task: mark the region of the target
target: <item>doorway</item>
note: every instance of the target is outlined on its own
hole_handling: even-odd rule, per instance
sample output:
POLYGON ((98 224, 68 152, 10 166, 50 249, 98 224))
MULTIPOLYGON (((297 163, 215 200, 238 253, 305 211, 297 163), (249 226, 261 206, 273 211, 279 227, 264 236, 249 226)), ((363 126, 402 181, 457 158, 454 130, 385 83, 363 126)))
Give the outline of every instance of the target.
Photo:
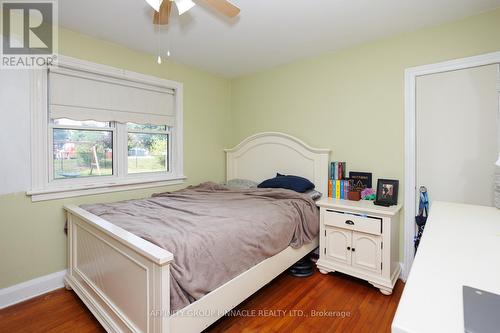
POLYGON ((417 78, 416 93, 416 187, 426 186, 432 206, 432 201, 442 201, 487 206, 493 206, 493 187, 495 168, 494 164, 498 155, 498 98, 497 85, 499 73, 497 64, 426 75, 417 78))
MULTIPOLYGON (((417 102, 434 104, 440 99, 438 94, 429 93, 429 100, 419 100, 420 96, 417 89, 421 82, 432 81, 428 89, 433 85, 452 95, 455 88, 455 93, 468 86, 466 82, 454 88, 442 85, 448 79, 452 79, 454 75, 467 77, 467 73, 473 73, 479 75, 483 74, 480 67, 494 65, 497 69, 500 62, 500 52, 493 53, 407 69, 405 73, 405 171, 404 244, 404 258, 402 279, 406 280, 413 262, 414 252, 413 242, 415 234, 415 219, 417 203, 416 198, 418 186, 417 177, 421 177, 418 181, 430 181, 435 183, 440 174, 417 174, 418 163, 432 163, 429 168, 432 172, 432 166, 436 164, 434 159, 439 150, 435 150, 428 154, 418 150, 418 142, 423 132, 424 136, 426 130, 417 129, 419 119, 417 102), (425 156, 427 161, 418 162, 417 156, 425 156), (471 72, 459 72, 468 69, 476 70, 471 72)), ((447 145, 453 148, 451 152, 447 151, 447 156, 451 161, 452 167, 454 161, 460 160, 460 168, 464 162, 461 158, 462 150, 449 143, 449 139, 453 134, 453 126, 449 125, 444 130, 448 132, 444 135, 447 139, 443 146, 447 145)), ((442 190, 435 186, 436 194, 447 200, 469 200, 469 197, 460 198, 452 197, 447 189, 442 190)), ((469 148, 467 154, 472 154, 473 149, 468 146, 477 147, 477 143, 464 141, 469 148)), ((430 124, 434 122, 431 112, 426 118, 419 120, 430 124)), ((443 123, 450 114, 446 115, 436 115, 439 121, 435 123, 443 123)), ((494 145, 498 151, 498 138, 494 137, 490 146, 494 145)), ((489 167, 493 168, 496 155, 492 155, 489 167)), ((432 143, 432 138, 428 138, 429 142, 425 143, 425 138, 419 145, 432 143)), ((498 125, 498 110, 494 116, 496 120, 495 125, 498 125)), ((439 130, 439 125, 429 131, 432 133, 439 130)), ((458 98, 451 103, 450 107, 457 107, 456 102, 458 98)), ((436 111, 442 110, 445 106, 441 105, 436 111)), ((462 128, 457 127, 456 132, 461 132, 462 128)), ((450 168, 450 165, 445 165, 443 169, 450 168)), ((465 140, 467 134, 462 134, 465 140)), ((497 85, 498 83, 498 71, 497 73, 497 85)), ((498 133, 498 127, 494 131, 498 133)), ((430 193, 431 199, 434 194, 430 193)), ((494 125, 489 124, 489 128, 494 125)), ((498 103, 498 94, 496 102, 498 103)), ((489 200, 484 198, 480 200, 489 200)), ((477 124, 473 126, 481 126, 477 124)), ((492 148, 484 148, 488 150, 492 148)))

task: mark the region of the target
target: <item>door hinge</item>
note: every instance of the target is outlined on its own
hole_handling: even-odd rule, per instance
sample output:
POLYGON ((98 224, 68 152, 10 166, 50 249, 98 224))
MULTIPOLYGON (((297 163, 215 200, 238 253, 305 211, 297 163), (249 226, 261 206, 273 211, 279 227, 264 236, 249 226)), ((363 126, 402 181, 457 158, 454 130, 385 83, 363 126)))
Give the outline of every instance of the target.
POLYGON ((324 249, 324 254, 326 254, 326 246, 324 249))
POLYGON ((326 230, 324 232, 325 234, 325 238, 326 236, 326 230))
POLYGON ((381 249, 383 249, 383 242, 381 242, 381 249))
POLYGON ((383 268, 383 264, 382 261, 380 265, 382 271, 383 268))

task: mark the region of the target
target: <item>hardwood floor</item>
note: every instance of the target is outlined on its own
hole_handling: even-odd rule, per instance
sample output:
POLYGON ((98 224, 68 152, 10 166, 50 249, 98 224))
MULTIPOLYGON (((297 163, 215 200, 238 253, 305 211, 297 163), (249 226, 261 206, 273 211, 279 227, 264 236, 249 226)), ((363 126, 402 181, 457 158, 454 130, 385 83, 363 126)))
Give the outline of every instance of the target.
MULTIPOLYGON (((284 273, 236 308, 232 316, 226 316, 208 328, 205 332, 390 332, 390 326, 405 284, 399 280, 392 295, 386 297, 366 282, 338 273, 330 274, 326 276, 316 272, 313 276, 306 278, 297 278, 284 273)), ((61 289, 13 306, 0 311, 0 332, 105 332, 90 312, 73 292, 61 289)))
POLYGON ((0 332, 7 332, 11 333, 18 332, 82 332, 104 332, 104 330, 90 312, 80 300, 74 292, 63 289, 59 289, 52 292, 15 305, 4 309, 0 311, 0 332))

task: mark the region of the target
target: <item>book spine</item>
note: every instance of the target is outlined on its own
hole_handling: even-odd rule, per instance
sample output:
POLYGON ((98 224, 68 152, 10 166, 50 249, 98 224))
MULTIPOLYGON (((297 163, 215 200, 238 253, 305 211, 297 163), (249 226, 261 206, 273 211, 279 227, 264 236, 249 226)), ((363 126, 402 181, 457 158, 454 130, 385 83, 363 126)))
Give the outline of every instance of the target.
POLYGON ((332 198, 332 189, 333 181, 334 180, 330 179, 328 181, 328 197, 331 198, 332 198))
POLYGON ((329 177, 330 179, 337 180, 343 180, 348 177, 347 176, 347 167, 346 162, 331 162, 330 164, 329 177))
POLYGON ((336 188, 335 197, 336 199, 340 199, 340 182, 341 181, 337 180, 335 182, 335 190, 336 188))
POLYGON ((340 180, 340 199, 344 199, 344 181, 342 180, 340 180))

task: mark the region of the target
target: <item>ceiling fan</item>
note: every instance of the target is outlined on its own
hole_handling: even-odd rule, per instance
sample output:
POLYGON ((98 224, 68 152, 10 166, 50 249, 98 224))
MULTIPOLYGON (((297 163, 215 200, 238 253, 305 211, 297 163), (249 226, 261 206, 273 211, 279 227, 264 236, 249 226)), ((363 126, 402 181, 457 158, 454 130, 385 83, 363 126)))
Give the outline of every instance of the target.
MULTIPOLYGON (((159 25, 166 25, 168 24, 173 2, 175 2, 180 16, 196 5, 192 0, 145 0, 155 11, 153 17, 153 23, 159 25)), ((225 0, 204 0, 207 4, 217 11, 226 16, 231 18, 237 16, 241 10, 229 2, 225 0)))

